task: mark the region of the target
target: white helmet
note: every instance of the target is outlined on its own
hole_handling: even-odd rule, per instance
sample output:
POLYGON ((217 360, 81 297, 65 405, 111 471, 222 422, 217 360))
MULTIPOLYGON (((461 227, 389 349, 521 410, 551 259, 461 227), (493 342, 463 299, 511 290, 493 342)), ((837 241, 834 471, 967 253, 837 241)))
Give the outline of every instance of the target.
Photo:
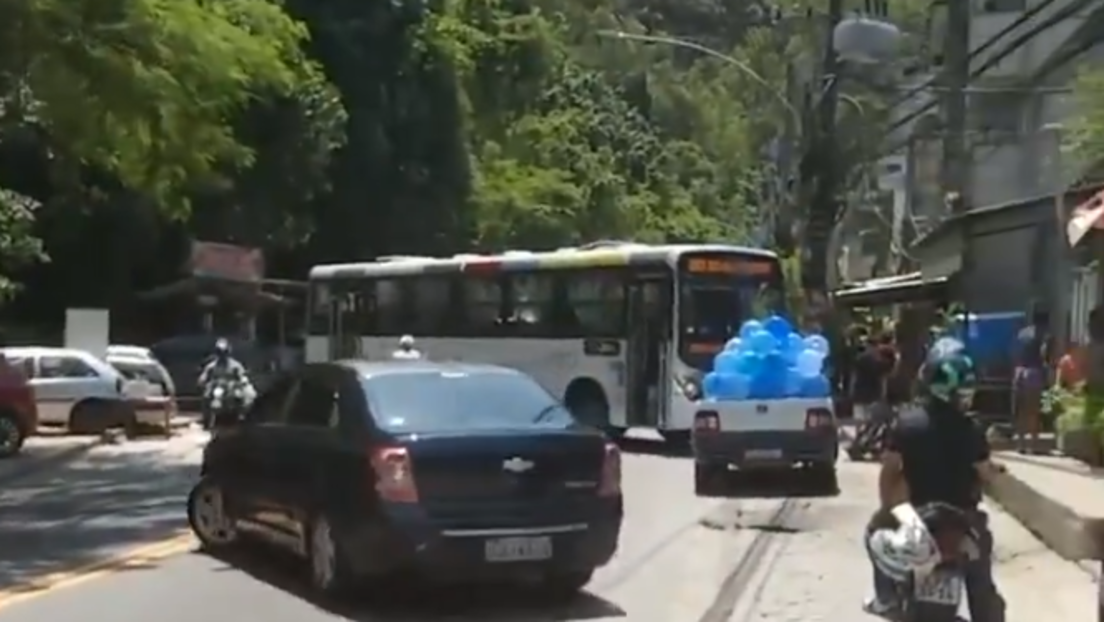
POLYGON ((400 337, 399 342, 400 348, 406 349, 410 349, 414 347, 415 342, 413 336, 405 334, 400 337))
POLYGON ((905 581, 915 573, 925 574, 934 569, 941 559, 937 543, 928 530, 920 516, 912 506, 906 503, 895 507, 890 511, 898 521, 900 526, 895 530, 885 529, 876 530, 866 538, 866 545, 874 564, 886 575, 898 581, 905 581))

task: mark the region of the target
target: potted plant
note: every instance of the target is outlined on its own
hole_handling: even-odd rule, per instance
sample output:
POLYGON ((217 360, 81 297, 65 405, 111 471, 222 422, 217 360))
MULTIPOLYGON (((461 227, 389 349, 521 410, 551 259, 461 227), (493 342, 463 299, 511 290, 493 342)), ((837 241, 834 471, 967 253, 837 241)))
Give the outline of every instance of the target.
POLYGON ((1087 411, 1085 395, 1082 390, 1068 391, 1058 388, 1048 390, 1049 397, 1044 396, 1044 410, 1049 403, 1061 413, 1057 415, 1055 424, 1058 448, 1063 454, 1093 466, 1104 466, 1104 450, 1099 420, 1087 411))

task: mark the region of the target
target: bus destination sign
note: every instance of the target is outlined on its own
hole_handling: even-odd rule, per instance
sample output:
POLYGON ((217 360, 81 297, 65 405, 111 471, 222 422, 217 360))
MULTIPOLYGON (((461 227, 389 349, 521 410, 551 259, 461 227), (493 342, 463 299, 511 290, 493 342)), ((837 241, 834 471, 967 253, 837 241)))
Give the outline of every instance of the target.
POLYGON ((714 257, 690 257, 685 264, 687 272, 694 274, 741 276, 768 276, 773 274, 776 268, 776 264, 772 259, 761 257, 734 257, 730 256, 724 257, 712 256, 714 257))

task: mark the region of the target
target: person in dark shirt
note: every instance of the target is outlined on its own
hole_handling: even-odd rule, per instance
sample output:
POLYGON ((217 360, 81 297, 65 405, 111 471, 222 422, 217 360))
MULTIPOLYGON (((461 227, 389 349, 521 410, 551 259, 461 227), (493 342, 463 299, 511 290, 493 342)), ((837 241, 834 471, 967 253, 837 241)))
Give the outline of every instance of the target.
MULTIPOLYGON (((868 529, 876 529, 890 509, 904 503, 917 507, 935 503, 948 505, 961 511, 968 516, 978 539, 978 558, 967 565, 965 575, 971 620, 975 622, 1004 622, 1004 603, 994 583, 992 573, 992 535, 988 528, 987 517, 979 508, 983 484, 997 470, 990 459, 990 448, 983 432, 968 415, 976 384, 976 374, 973 363, 959 341, 955 346, 953 339, 942 339, 933 346, 923 367, 918 384, 921 391, 922 407, 901 412, 886 440, 879 480, 880 509, 868 529)), ((894 583, 875 569, 875 597, 866 604, 867 611, 885 616, 896 608, 894 583)))
POLYGON ((1021 329, 1017 335, 1014 357, 1015 366, 1012 384, 1013 398, 1013 418, 1015 434, 1018 450, 1022 453, 1035 453, 1039 446, 1038 439, 1041 427, 1042 396, 1047 383, 1048 334, 1049 318, 1045 311, 1037 310, 1032 315, 1031 324, 1021 329))
POLYGON ((856 418, 861 422, 869 421, 877 404, 882 400, 884 392, 885 366, 883 357, 874 340, 870 340, 862 351, 857 355, 852 372, 851 396, 854 406, 856 418))

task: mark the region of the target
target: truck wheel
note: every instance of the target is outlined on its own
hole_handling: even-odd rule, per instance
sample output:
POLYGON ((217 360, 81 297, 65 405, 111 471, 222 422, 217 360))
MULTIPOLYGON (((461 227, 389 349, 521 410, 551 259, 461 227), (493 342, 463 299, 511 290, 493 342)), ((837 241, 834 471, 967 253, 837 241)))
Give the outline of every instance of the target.
POLYGON ((694 466, 695 488, 695 492, 696 496, 705 497, 717 496, 718 492, 722 489, 726 482, 727 477, 727 465, 723 464, 695 462, 694 466))
POLYGON ((834 463, 815 463, 809 468, 808 477, 811 484, 817 492, 821 492, 833 495, 838 494, 838 482, 837 471, 834 463))

